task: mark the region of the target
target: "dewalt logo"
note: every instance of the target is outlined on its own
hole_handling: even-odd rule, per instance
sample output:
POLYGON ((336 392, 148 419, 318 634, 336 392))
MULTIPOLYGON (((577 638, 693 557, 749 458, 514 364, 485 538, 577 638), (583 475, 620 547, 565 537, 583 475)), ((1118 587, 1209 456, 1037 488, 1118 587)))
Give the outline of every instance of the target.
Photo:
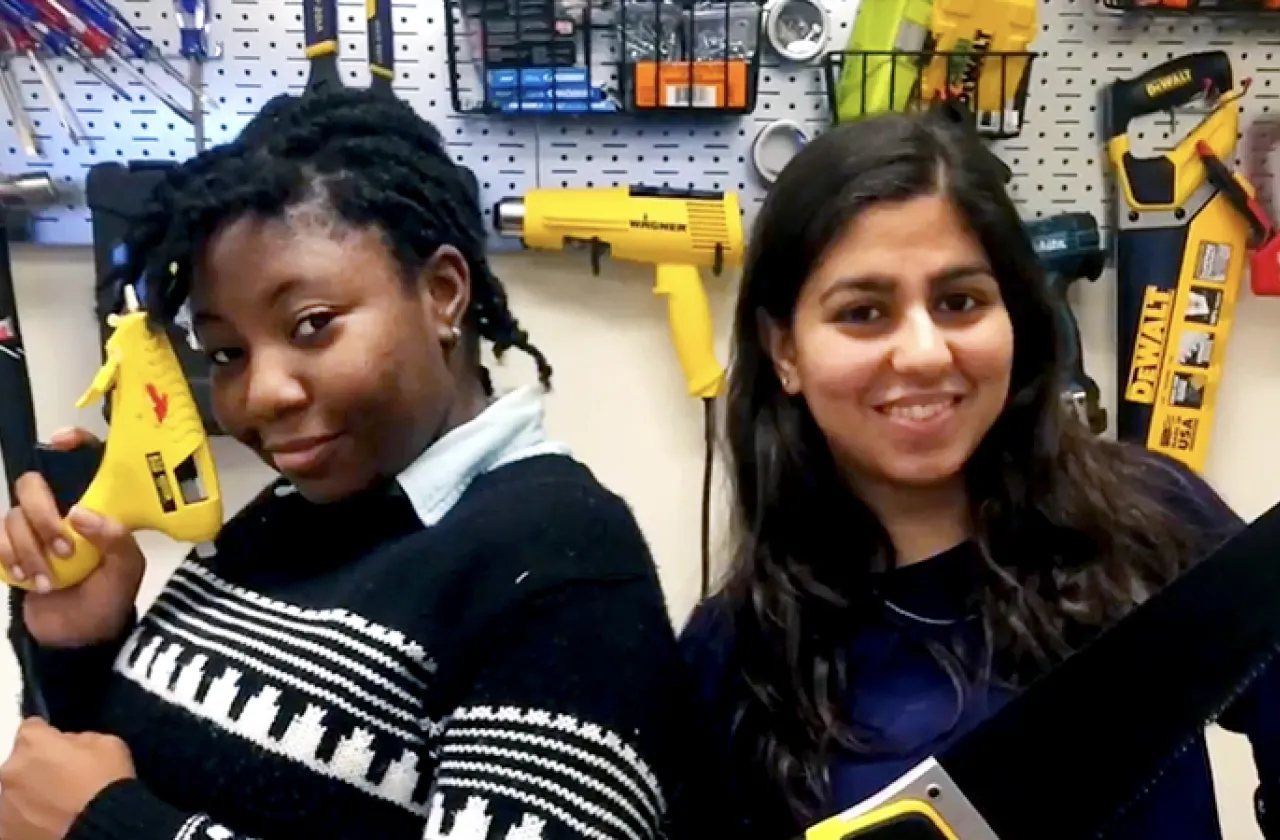
POLYGON ((1146 84, 1144 88, 1147 97, 1153 99, 1193 82, 1191 70, 1180 70, 1173 73, 1166 75, 1146 84))
POLYGON ((1154 403, 1176 293, 1171 290, 1163 290, 1148 286, 1145 290, 1139 325, 1124 398, 1131 402, 1150 404, 1154 403))

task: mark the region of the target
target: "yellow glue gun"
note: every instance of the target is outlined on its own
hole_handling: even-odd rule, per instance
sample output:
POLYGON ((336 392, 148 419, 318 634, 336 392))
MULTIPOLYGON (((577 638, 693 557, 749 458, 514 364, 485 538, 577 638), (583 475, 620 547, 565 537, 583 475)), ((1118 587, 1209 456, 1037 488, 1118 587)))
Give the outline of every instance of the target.
MULTIPOLYGON (((73 504, 115 519, 131 530, 156 530, 178 541, 198 543, 214 540, 223 525, 223 510, 218 479, 203 422, 180 363, 166 332, 149 324, 132 285, 125 288, 125 312, 107 317, 113 332, 106 343, 105 362, 76 406, 82 409, 109 395, 110 429, 105 444, 63 452, 42 447, 38 454, 38 469, 50 485, 64 516, 73 504)), ((70 558, 49 557, 55 590, 80 584, 98 565, 100 558, 97 549, 68 525, 74 549, 70 558)), ((0 566, 0 580, 11 586, 32 590, 32 580, 16 581, 0 566)))
POLYGON ((739 199, 736 193, 638 186, 592 188, 535 189, 518 198, 504 198, 494 207, 494 226, 500 235, 520 238, 527 249, 560 250, 571 244, 586 244, 592 247, 593 270, 598 274, 600 256, 608 252, 614 259, 655 265, 655 293, 666 298, 672 340, 691 396, 712 400, 722 392, 725 374, 715 355, 711 311, 699 269, 708 267, 718 274, 723 268, 740 266, 743 257, 744 238, 739 199))

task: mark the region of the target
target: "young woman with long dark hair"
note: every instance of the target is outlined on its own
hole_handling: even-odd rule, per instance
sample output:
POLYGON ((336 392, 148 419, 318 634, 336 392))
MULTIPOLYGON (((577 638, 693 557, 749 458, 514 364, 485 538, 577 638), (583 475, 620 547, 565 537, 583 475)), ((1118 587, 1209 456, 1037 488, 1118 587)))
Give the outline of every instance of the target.
MULTIPOLYGON (((867 797, 971 728, 1242 526, 1240 520, 1205 482, 1174 462, 1135 446, 1093 437, 1058 398, 1063 381, 1053 305, 1019 217, 981 143, 966 129, 926 115, 889 115, 828 131, 798 154, 774 185, 754 228, 738 302, 727 412, 727 442, 735 495, 736 550, 722 589, 698 609, 682 636, 720 749, 706 777, 723 781, 725 800, 714 808, 725 837, 780 840, 867 797)), ((1217 840, 1220 831, 1205 744, 1189 749, 1116 828, 1115 837, 1217 840)), ((1267 676, 1223 721, 1251 737, 1261 779, 1257 802, 1280 802, 1280 692, 1267 676)))

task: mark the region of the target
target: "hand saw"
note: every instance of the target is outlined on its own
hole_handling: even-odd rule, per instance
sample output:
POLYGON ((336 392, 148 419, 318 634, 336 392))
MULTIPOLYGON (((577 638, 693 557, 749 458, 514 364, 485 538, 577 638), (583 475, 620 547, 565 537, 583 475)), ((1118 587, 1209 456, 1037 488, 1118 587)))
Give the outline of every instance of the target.
POLYGON ((1175 756, 1224 712, 1271 660, 1280 644, 1280 567, 1274 552, 1280 538, 1280 503, 1201 562, 1101 634, 945 751, 924 761, 874 797, 805 831, 804 840, 1090 840, 1105 831, 1175 756))
POLYGON ((1208 177, 1199 147, 1207 147, 1221 160, 1233 160, 1239 121, 1238 99, 1247 87, 1233 82, 1230 58, 1220 50, 1185 55, 1160 65, 1133 79, 1115 81, 1104 90, 1106 149, 1115 176, 1118 400, 1117 405, 1117 436, 1179 460, 1198 473, 1205 469, 1237 298, 1247 260, 1250 230, 1246 220, 1208 177), (1129 142, 1129 122, 1136 117, 1170 109, 1196 100, 1212 103, 1215 109, 1169 150, 1154 157, 1135 157, 1129 142))

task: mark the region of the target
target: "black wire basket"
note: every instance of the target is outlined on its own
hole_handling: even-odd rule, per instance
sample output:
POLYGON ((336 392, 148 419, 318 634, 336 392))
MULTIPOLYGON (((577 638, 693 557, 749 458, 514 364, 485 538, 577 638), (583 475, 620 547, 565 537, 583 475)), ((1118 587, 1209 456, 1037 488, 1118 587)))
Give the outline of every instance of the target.
POLYGON ((1280 11, 1280 0, 1100 0, 1102 6, 1108 10, 1154 14, 1230 14, 1237 15, 1274 14, 1280 11))
POLYGON ((763 9, 762 0, 623 0, 620 7, 621 58, 620 77, 626 109, 636 113, 660 113, 739 115, 752 113, 756 106, 760 68, 760 45, 763 9))
POLYGON ((755 109, 760 68, 759 49, 763 0, 446 0, 447 61, 453 110, 463 114, 551 115, 679 113, 691 116, 745 114, 755 109))
POLYGON ((1022 133, 1033 62, 1037 54, 1032 52, 958 51, 834 51, 823 58, 831 120, 837 124, 891 111, 913 111, 943 106, 967 114, 978 134, 988 138, 1012 138, 1022 133))
POLYGON ((605 44, 616 40, 616 18, 599 14, 600 4, 589 0, 446 0, 447 61, 452 108, 463 114, 556 115, 620 113, 623 109, 616 91, 616 57, 611 62, 605 44))

